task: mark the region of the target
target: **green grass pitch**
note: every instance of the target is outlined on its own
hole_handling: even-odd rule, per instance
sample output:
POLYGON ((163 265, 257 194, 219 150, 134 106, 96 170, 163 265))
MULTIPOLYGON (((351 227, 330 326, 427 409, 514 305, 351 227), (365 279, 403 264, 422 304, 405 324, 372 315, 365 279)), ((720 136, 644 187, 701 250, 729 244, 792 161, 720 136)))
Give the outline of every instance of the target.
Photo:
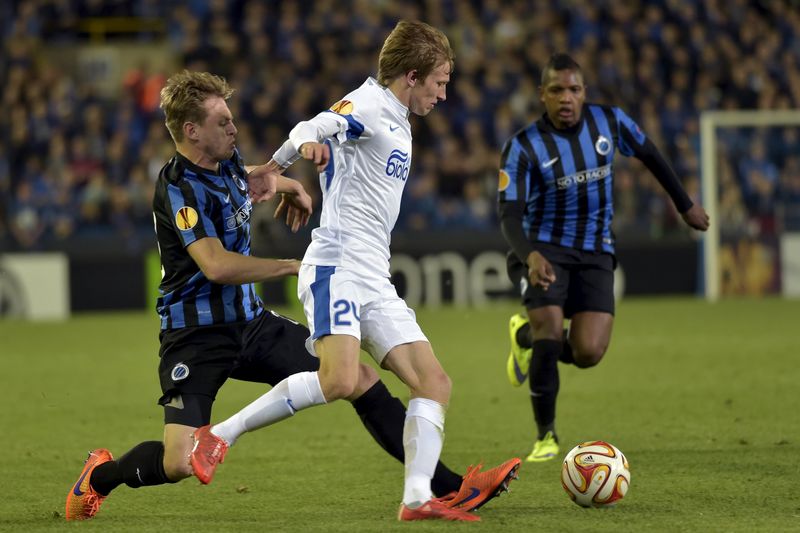
MULTIPOLYGON (((160 393, 157 378, 157 324, 152 312, 82 315, 64 323, 42 324, 0 321, 3 408, 1 468, 5 495, 0 506, 0 530, 7 531, 428 531, 432 530, 630 532, 657 531, 800 531, 800 445, 800 302, 779 300, 734 300, 712 305, 695 299, 629 299, 619 305, 612 344, 602 364, 586 371, 560 365, 561 389, 557 420, 563 453, 582 440, 605 439, 624 450, 631 464, 632 484, 627 497, 612 509, 582 509, 570 502, 559 483, 560 461, 524 465, 511 491, 478 511, 483 521, 475 524, 397 523, 394 518, 402 492, 402 467, 374 444, 346 402, 304 411, 290 420, 243 437, 231 451, 212 485, 203 487, 193 478, 176 485, 132 490, 123 485, 110 496, 94 521, 74 524, 64 522, 64 498, 81 469, 87 450, 107 446, 117 457, 142 440, 161 439, 162 412, 155 402, 160 393)), ((418 317, 455 384, 448 415, 443 460, 459 472, 480 459, 492 466, 510 457, 528 454, 534 438, 527 386, 515 390, 506 382, 507 318, 518 307, 509 303, 478 310, 462 309, 419 310, 418 317)), ((221 390, 214 414, 215 421, 232 413, 266 389, 254 384, 231 382, 221 390)), ((392 391, 407 399, 397 379, 383 373, 392 391)))

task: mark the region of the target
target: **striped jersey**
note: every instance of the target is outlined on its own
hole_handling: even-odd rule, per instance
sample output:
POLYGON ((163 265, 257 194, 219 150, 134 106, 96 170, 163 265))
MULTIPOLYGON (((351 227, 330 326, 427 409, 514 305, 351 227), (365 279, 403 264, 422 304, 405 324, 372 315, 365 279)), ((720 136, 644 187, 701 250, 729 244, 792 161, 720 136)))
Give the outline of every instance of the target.
POLYGON ((162 277, 156 309, 161 319, 161 329, 173 329, 252 320, 261 313, 261 304, 252 283, 237 285, 223 285, 210 282, 185 249, 194 242, 205 237, 218 238, 226 250, 250 256, 250 217, 252 205, 247 193, 246 170, 237 149, 230 160, 220 162, 217 173, 196 166, 178 152, 161 170, 156 185, 153 203, 154 220, 162 266, 162 277))
POLYGON ((637 124, 619 108, 593 104, 584 104, 580 122, 567 130, 557 130, 545 116, 516 134, 505 144, 501 155, 499 189, 499 202, 526 202, 522 228, 531 242, 543 242, 585 251, 614 253, 614 239, 611 228, 613 213, 613 157, 617 151, 626 156, 635 156, 647 139, 637 124))
POLYGON ((408 108, 388 89, 369 77, 364 83, 330 108, 310 120, 299 123, 289 135, 289 139, 272 157, 283 166, 290 164, 296 156, 297 151, 305 142, 325 142, 330 146, 331 157, 326 169, 319 175, 323 199, 320 226, 312 232, 312 241, 303 258, 303 264, 344 267, 389 278, 390 236, 399 214, 402 193, 409 175, 412 155, 412 141, 408 108))

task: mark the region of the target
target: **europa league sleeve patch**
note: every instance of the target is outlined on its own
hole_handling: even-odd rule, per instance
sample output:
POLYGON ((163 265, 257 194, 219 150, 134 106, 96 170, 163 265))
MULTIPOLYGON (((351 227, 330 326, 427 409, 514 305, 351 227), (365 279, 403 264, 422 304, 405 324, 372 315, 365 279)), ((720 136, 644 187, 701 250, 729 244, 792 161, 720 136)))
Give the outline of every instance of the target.
POLYGON ((352 102, 348 100, 340 100, 331 107, 329 111, 342 115, 347 115, 352 114, 354 108, 352 102))
POLYGON ((504 170, 502 169, 499 171, 498 188, 499 191, 505 191, 510 184, 510 175, 504 170))
POLYGON ((187 206, 183 206, 175 213, 175 223, 179 230, 184 231, 194 228, 198 221, 198 216, 197 212, 194 208, 187 206))

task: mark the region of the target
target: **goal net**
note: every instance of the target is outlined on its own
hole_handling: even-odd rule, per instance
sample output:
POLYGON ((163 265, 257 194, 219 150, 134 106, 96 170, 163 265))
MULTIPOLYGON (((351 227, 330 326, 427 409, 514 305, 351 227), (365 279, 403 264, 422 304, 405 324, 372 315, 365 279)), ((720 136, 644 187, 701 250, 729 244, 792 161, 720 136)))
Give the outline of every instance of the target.
POLYGON ((773 294, 800 297, 800 110, 777 110, 773 111, 712 111, 701 114, 702 199, 711 219, 711 226, 704 238, 702 255, 703 291, 706 299, 714 301, 722 297, 742 295, 757 296, 773 294))

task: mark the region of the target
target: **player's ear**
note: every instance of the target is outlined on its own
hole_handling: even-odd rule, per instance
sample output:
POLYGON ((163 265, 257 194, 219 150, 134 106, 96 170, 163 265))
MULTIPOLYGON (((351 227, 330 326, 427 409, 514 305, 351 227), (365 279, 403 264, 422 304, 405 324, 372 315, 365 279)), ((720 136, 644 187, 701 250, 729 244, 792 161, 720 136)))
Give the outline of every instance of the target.
POLYGON ((198 140, 198 133, 195 124, 188 121, 183 124, 183 129, 184 137, 191 140, 198 140))
POLYGON ((418 81, 419 80, 418 71, 416 70, 411 70, 406 73, 406 78, 407 82, 410 87, 414 87, 418 81))

